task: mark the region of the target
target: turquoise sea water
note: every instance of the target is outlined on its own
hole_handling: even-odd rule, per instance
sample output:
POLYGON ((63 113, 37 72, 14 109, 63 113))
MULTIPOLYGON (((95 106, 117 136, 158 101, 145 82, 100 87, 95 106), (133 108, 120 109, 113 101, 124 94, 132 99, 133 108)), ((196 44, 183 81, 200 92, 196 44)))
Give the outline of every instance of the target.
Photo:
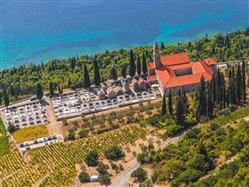
POLYGON ((249 1, 245 0, 224 0, 210 1, 204 0, 200 1, 196 0, 123 0, 57 0, 0 0, 0 69, 7 68, 23 64, 38 63, 45 62, 50 59, 68 57, 79 54, 91 54, 109 49, 113 49, 126 48, 153 43, 155 41, 163 41, 167 43, 174 43, 182 41, 193 40, 205 34, 212 35, 217 32, 228 32, 247 27, 249 23, 249 1))

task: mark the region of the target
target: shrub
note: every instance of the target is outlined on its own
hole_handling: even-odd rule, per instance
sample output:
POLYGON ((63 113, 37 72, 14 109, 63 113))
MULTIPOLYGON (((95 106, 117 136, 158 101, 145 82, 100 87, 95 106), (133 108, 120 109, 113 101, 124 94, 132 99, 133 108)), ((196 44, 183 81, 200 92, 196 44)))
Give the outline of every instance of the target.
POLYGON ((100 175, 99 177, 99 181, 101 185, 109 185, 111 183, 110 176, 107 174, 103 174, 105 175, 100 175))
POLYGON ((99 156, 97 152, 96 151, 92 151, 88 153, 85 159, 85 163, 86 162, 88 166, 97 166, 98 164, 98 160, 99 156))
POLYGON ((11 133, 15 132, 15 131, 19 129, 13 124, 9 124, 7 130, 11 133))
POLYGON ((89 174, 85 172, 81 172, 79 176, 79 179, 81 183, 85 183, 90 182, 90 178, 89 174))
POLYGON ((123 156, 124 158, 124 152, 118 147, 116 146, 112 146, 114 147, 111 147, 104 152, 106 153, 104 153, 106 158, 110 160, 117 160, 122 158, 123 156))
POLYGON ((88 137, 87 136, 89 132, 89 131, 85 129, 81 129, 79 133, 79 137, 82 138, 88 137))
POLYGON ((99 164, 98 162, 97 168, 97 172, 98 170, 99 174, 104 175, 102 174, 107 174, 108 172, 107 171, 109 168, 109 166, 105 164, 104 165, 101 161, 99 164))
POLYGON ((143 168, 139 167, 139 168, 133 171, 131 175, 132 178, 137 178, 135 180, 138 182, 142 182, 146 180, 147 176, 147 173, 143 168))
POLYGON ((75 140, 75 131, 72 129, 69 130, 68 139, 71 140, 75 140))

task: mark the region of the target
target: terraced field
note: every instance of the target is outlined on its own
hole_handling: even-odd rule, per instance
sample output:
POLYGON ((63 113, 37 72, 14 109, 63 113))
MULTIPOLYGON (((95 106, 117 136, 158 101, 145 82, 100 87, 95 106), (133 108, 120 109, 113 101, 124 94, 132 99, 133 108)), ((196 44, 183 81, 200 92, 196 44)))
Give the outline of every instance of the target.
POLYGON ((32 150, 28 154, 26 163, 19 153, 14 153, 8 154, 1 158, 0 159, 0 183, 3 187, 16 186, 24 187, 33 185, 37 181, 41 181, 41 186, 68 186, 77 174, 74 168, 75 164, 80 163, 83 161, 87 153, 92 150, 96 150, 99 154, 100 158, 104 158, 103 152, 109 147, 115 145, 123 146, 132 143, 141 138, 145 137, 147 131, 136 125, 129 125, 118 129, 84 139, 71 142, 56 144, 32 150), (66 177, 59 177, 64 176, 66 177))

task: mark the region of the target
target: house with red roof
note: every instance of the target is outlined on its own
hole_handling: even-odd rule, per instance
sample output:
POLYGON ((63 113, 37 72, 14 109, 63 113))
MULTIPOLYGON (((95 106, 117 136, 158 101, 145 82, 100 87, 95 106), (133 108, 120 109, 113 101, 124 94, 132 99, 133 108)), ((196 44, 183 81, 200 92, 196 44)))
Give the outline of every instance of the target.
POLYGON ((205 81, 207 82, 211 80, 216 70, 216 66, 217 62, 215 58, 210 58, 194 62, 191 62, 188 53, 185 52, 174 54, 162 56, 160 54, 160 49, 156 42, 153 49, 153 61, 147 64, 148 71, 148 75, 147 80, 152 84, 157 82, 159 86, 162 93, 167 94, 168 96, 170 89, 172 93, 177 93, 181 90, 185 90, 187 92, 191 92, 196 90, 200 82, 201 77, 203 76, 205 81))

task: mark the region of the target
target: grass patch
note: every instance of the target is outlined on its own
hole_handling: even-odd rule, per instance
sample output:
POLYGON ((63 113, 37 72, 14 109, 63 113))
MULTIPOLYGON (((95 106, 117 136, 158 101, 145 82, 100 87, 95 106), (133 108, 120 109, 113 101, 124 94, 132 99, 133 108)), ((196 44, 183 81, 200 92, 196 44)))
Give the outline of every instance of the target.
POLYGON ((9 153, 10 151, 10 145, 8 137, 6 132, 4 126, 2 119, 0 117, 0 157, 4 155, 9 153))
POLYGON ((48 136, 48 131, 45 125, 39 125, 35 126, 27 128, 20 129, 14 132, 12 135, 17 143, 20 143, 25 141, 29 141, 34 139, 38 139, 39 138, 48 136))

